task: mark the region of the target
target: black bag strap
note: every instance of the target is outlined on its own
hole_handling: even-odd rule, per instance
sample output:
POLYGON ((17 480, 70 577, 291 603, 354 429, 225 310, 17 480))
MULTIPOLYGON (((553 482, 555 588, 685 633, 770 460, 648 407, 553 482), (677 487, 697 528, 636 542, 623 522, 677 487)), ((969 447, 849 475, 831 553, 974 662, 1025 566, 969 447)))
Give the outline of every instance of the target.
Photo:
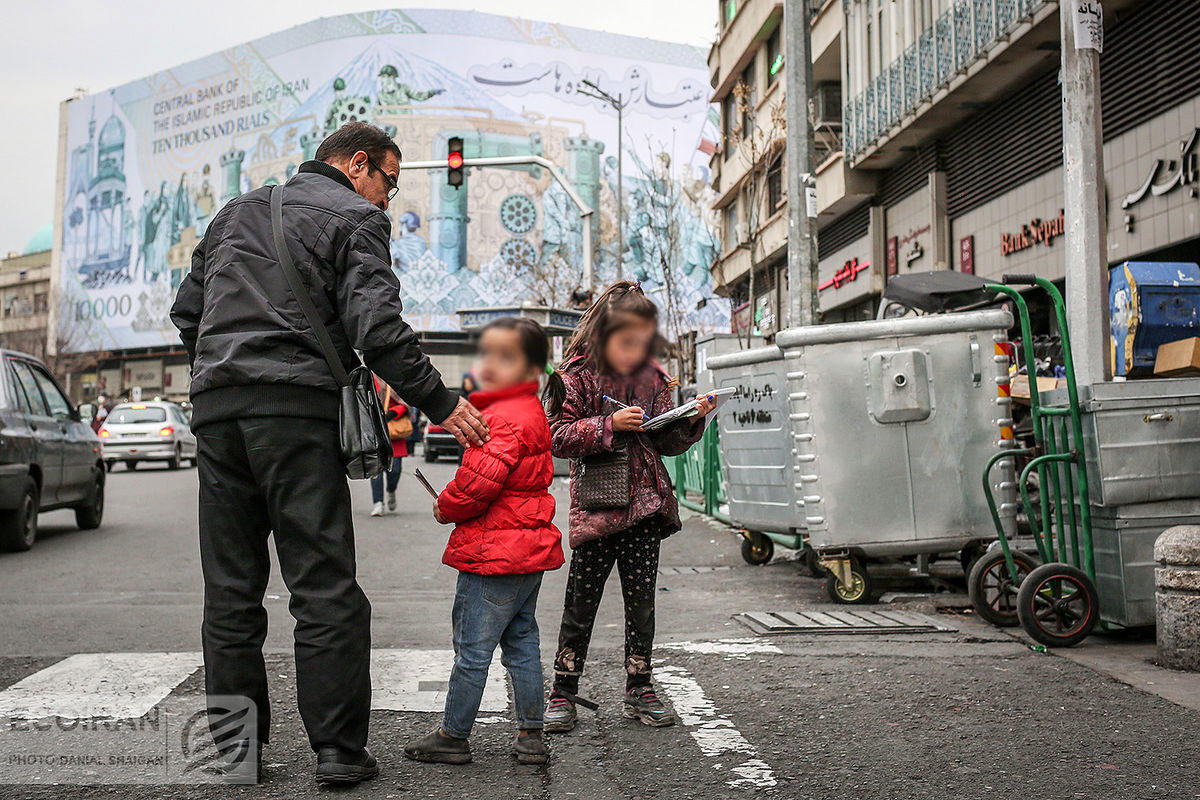
POLYGON ((270 191, 270 206, 274 243, 278 261, 292 291, 317 339, 326 361, 339 385, 346 386, 350 384, 350 378, 338 354, 326 327, 321 321, 310 295, 303 283, 293 263, 285 242, 282 219, 282 185, 273 185, 270 191))

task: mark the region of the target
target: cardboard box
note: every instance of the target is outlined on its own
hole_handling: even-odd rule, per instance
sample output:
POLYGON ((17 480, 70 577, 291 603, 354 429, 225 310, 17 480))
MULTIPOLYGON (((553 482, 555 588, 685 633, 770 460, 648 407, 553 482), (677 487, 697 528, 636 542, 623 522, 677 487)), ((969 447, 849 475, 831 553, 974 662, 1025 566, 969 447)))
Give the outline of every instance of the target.
POLYGON ((1200 337, 1193 337, 1160 345, 1157 350, 1154 374, 1165 377, 1179 377, 1200 376, 1200 337))
MULTIPOLYGON (((1010 394, 1015 400, 1028 402, 1030 398, 1030 390, 1029 379, 1026 374, 1019 374, 1011 377, 1010 388, 1010 394)), ((1059 388, 1061 382, 1054 377, 1038 376, 1037 383, 1039 395, 1048 391, 1059 388)), ((1065 386, 1065 380, 1061 384, 1065 386)))

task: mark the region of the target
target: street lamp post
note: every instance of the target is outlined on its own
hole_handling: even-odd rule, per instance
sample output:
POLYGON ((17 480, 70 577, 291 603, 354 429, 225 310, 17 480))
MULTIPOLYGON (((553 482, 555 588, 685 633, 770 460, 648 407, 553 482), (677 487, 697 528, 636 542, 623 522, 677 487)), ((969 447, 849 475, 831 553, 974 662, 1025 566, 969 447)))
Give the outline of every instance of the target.
POLYGON ((588 91, 581 87, 577 87, 577 92, 605 102, 617 111, 618 119, 618 168, 616 199, 617 207, 618 249, 617 280, 623 280, 623 129, 623 111, 625 104, 623 95, 619 94, 615 97, 601 89, 594 83, 584 78, 581 82, 593 91, 588 91))

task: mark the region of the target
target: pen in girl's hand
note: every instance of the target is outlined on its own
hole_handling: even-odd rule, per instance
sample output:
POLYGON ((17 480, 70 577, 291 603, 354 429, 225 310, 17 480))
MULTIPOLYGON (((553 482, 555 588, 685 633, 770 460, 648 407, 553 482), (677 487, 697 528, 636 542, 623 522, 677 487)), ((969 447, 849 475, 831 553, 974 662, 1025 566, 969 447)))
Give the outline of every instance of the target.
MULTIPOLYGON (((630 408, 631 406, 616 400, 608 395, 602 395, 603 399, 607 401, 612 403, 620 408, 630 408)), ((643 419, 649 419, 648 415, 643 411, 643 419)))

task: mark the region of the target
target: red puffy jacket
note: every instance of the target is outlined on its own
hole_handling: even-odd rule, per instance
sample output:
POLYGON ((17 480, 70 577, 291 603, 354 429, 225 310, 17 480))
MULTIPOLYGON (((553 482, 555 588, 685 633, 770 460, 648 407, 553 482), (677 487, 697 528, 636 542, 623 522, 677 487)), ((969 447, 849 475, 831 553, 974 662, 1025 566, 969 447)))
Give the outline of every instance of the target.
POLYGON ((537 382, 531 382, 501 390, 471 393, 470 401, 481 411, 490 428, 490 439, 484 446, 467 448, 456 476, 438 497, 439 510, 446 520, 457 523, 443 556, 443 563, 460 571, 486 575, 526 574, 556 569, 564 563, 561 531, 554 525, 555 501, 548 491, 553 475, 549 424, 537 394, 537 382))

